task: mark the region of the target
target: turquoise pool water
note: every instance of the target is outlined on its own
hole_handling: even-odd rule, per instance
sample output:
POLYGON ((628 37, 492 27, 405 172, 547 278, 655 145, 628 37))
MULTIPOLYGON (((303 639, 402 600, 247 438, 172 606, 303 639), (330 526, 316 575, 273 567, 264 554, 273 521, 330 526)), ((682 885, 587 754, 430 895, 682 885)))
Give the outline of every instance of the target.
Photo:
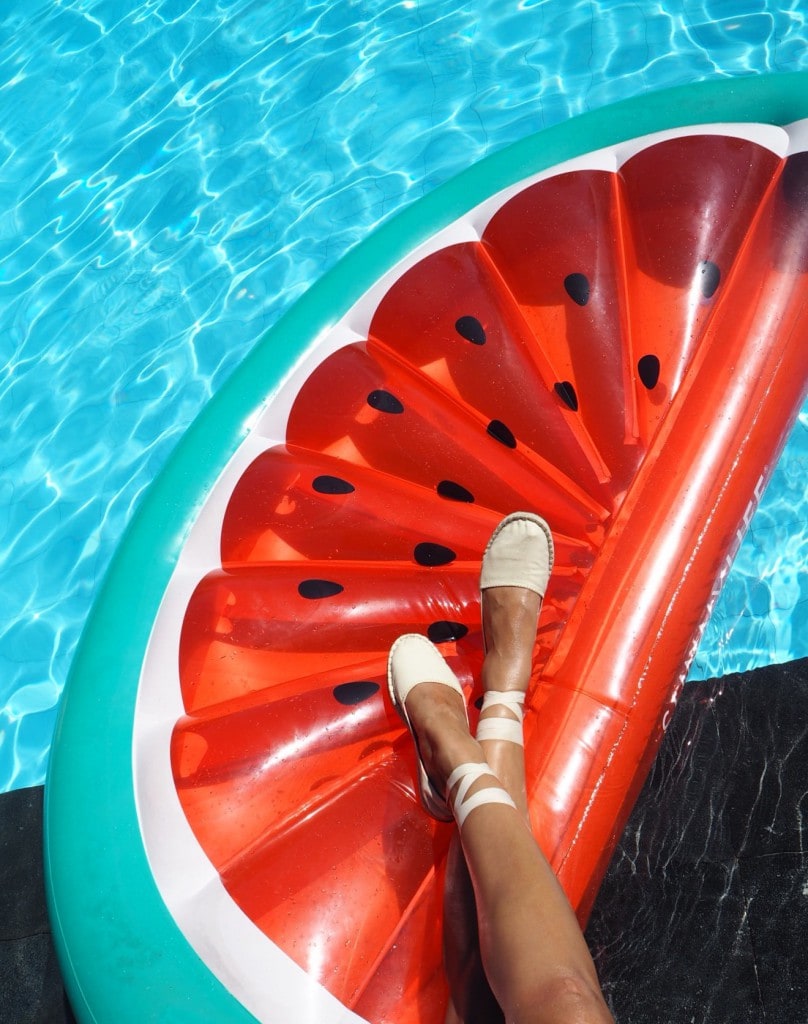
MULTIPOLYGON (((438 0, 251 3, 247 0, 21 1, 4 4, 0 25, 0 337, 3 351, 0 393, 4 438, 0 498, 3 613, 0 626, 0 791, 42 783, 58 702, 80 632, 115 548, 144 491, 193 417, 260 336, 314 280, 378 224, 470 163, 540 128, 625 97, 698 79, 808 69, 808 2, 727 0, 632 3, 609 0, 480 0, 454 5, 438 0)), ((691 675, 702 677, 808 655, 808 409, 806 405, 705 632, 691 675)))

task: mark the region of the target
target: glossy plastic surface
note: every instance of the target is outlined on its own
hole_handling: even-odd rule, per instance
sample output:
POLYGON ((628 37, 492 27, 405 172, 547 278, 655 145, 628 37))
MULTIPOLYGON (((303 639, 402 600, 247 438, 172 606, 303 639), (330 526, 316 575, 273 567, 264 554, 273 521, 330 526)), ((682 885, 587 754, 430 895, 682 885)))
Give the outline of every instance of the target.
POLYGON ((64 702, 47 789, 46 858, 54 933, 79 1020, 395 1022, 439 1022, 446 994, 439 958, 441 872, 450 828, 425 818, 415 798, 412 747, 385 695, 384 666, 388 645, 399 632, 420 628, 442 645, 473 699, 481 654, 477 581, 481 549, 501 514, 524 505, 544 511, 557 533, 559 557, 542 614, 527 729, 531 803, 537 833, 583 918, 654 749, 715 592, 799 403, 808 377, 805 126, 788 133, 762 124, 712 126, 632 143, 632 133, 708 120, 789 122, 807 116, 805 78, 715 84, 630 104, 557 130, 474 169, 358 250, 280 324, 191 431, 132 526, 85 636, 64 702), (550 162, 577 157, 594 144, 608 149, 547 173, 550 162))
POLYGON ((182 632, 180 674, 185 708, 171 742, 178 793, 195 834, 239 908, 311 975, 367 1020, 432 1020, 402 1006, 398 991, 413 991, 440 972, 438 928, 417 955, 398 941, 399 929, 428 902, 435 913, 449 829, 428 820, 414 800, 411 744, 386 696, 386 651, 401 632, 422 631, 438 641, 475 702, 481 655, 477 583, 481 553, 497 520, 512 509, 535 509, 547 517, 558 537, 556 565, 541 616, 527 726, 530 797, 536 832, 583 918, 686 671, 689 649, 711 600, 717 568, 731 555, 745 517, 801 398, 808 368, 807 280, 800 268, 808 234, 808 182, 802 155, 787 160, 750 137, 698 133, 652 142, 614 171, 564 170, 519 191, 494 213, 478 242, 457 242, 423 257, 390 286, 371 316, 368 337, 333 351, 303 381, 290 408, 284 445, 269 447, 240 475, 222 525, 222 569, 201 579, 190 601, 182 632), (789 202, 786 184, 793 175, 799 201, 789 202), (400 979, 391 998, 389 972, 400 979))

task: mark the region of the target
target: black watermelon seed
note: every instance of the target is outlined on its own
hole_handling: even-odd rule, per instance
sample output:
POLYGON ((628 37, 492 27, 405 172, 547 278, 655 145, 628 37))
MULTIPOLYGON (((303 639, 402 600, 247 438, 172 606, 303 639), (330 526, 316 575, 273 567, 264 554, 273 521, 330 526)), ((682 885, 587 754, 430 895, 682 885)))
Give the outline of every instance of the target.
POLYGON ((583 273, 573 273, 564 278, 564 286, 567 293, 574 302, 581 306, 585 306, 588 303, 590 295, 590 284, 588 278, 583 273))
POLYGON ((478 319, 472 316, 462 316, 456 321, 455 326, 456 331, 464 338, 473 344, 478 345, 484 345, 486 341, 486 334, 482 325, 478 319))
POLYGON ((501 443, 510 448, 516 448, 516 440, 512 432, 505 424, 498 420, 493 420, 488 424, 487 433, 501 443))
POLYGON ((298 591, 301 596, 307 599, 314 600, 334 596, 340 593, 344 590, 343 586, 335 582, 321 579, 308 579, 301 582, 298 587, 298 591))
POLYGON ((482 694, 473 702, 476 709, 481 711, 484 698, 484 694, 482 694))
POLYGON ((363 681, 352 681, 334 686, 333 695, 338 703, 347 706, 353 706, 363 702, 377 693, 381 687, 375 682, 361 680, 363 681))
POLYGON ((468 629, 464 624, 447 620, 440 620, 430 624, 427 630, 427 637, 435 644, 446 642, 459 640, 468 633, 468 629))
POLYGON ((367 397, 367 401, 370 406, 379 411, 392 414, 398 414, 403 413, 404 407, 398 398, 389 392, 384 390, 379 389, 371 392, 367 397))
POLYGON ((638 362, 638 372, 642 383, 646 388, 650 390, 654 388, 658 381, 660 370, 660 362, 658 356, 651 354, 647 354, 640 358, 638 362))
POLYGON ((328 475, 319 475, 313 480, 312 485, 313 489, 317 492, 325 494, 346 494, 354 492, 355 488, 351 483, 339 477, 328 475))
POLYGON ((456 554, 452 549, 435 543, 427 542, 417 544, 414 550, 414 554, 415 560, 418 564, 431 567, 445 565, 451 562, 456 558, 456 554))
POLYGON ((700 284, 702 295, 706 298, 711 298, 719 286, 721 274, 718 266, 713 261, 705 260, 699 266, 701 277, 700 284))
POLYGON ((436 489, 439 496, 450 500, 470 503, 474 502, 474 495, 469 491, 456 482, 448 480, 444 480, 439 482, 436 489))
POLYGON ((574 411, 578 411, 578 399, 574 387, 570 381, 563 381, 557 382, 554 386, 555 391, 568 407, 574 411))

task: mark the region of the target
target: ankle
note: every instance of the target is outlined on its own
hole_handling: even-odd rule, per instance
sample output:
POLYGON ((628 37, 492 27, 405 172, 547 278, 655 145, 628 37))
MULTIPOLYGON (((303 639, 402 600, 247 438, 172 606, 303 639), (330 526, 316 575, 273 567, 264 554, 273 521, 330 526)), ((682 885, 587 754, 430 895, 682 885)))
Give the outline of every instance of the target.
POLYGON ((490 691, 525 693, 529 686, 533 669, 533 650, 516 649, 504 650, 499 647, 492 647, 486 654, 482 670, 481 681, 484 694, 490 691))
POLYGON ((466 819, 471 812, 477 808, 492 804, 506 805, 518 811, 516 804, 499 779, 485 760, 458 764, 447 780, 447 798, 461 833, 466 819))
POLYGON ((495 678, 490 679, 494 688, 505 689, 526 688, 530 676, 540 604, 538 596, 532 592, 521 588, 507 587, 496 587, 483 591, 482 604, 483 626, 486 650, 486 662, 483 672, 488 676, 504 674, 505 678, 500 685, 495 678))
POLYGON ((464 707, 459 700, 453 700, 452 695, 446 693, 446 688, 424 684, 413 690, 407 703, 417 733, 420 755, 430 776, 441 791, 445 789, 446 781, 456 765, 466 760, 473 760, 482 756, 480 749, 470 734, 464 707))
POLYGON ((524 707, 526 699, 526 689, 521 687, 503 689, 490 687, 485 689, 480 704, 480 721, 499 718, 521 722, 524 720, 524 707))

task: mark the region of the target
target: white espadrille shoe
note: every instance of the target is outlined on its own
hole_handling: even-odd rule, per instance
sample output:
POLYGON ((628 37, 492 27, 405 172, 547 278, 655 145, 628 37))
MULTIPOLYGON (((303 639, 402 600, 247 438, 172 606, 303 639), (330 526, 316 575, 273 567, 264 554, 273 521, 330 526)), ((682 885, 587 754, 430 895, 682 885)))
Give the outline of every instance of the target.
POLYGON ((514 512, 503 519, 493 532, 483 556, 480 583, 480 590, 500 586, 520 587, 533 591, 543 598, 546 591, 554 557, 554 548, 551 530, 546 521, 536 514, 527 512, 514 512))
POLYGON ((418 759, 419 791, 421 802, 427 812, 438 820, 451 821, 453 816, 444 796, 430 778, 422 762, 417 738, 406 709, 406 699, 413 687, 420 683, 431 682, 444 684, 457 691, 466 703, 460 683, 438 650, 425 636, 418 634, 407 634, 398 638, 391 647, 388 659, 388 687, 393 704, 406 725, 413 739, 418 759))

